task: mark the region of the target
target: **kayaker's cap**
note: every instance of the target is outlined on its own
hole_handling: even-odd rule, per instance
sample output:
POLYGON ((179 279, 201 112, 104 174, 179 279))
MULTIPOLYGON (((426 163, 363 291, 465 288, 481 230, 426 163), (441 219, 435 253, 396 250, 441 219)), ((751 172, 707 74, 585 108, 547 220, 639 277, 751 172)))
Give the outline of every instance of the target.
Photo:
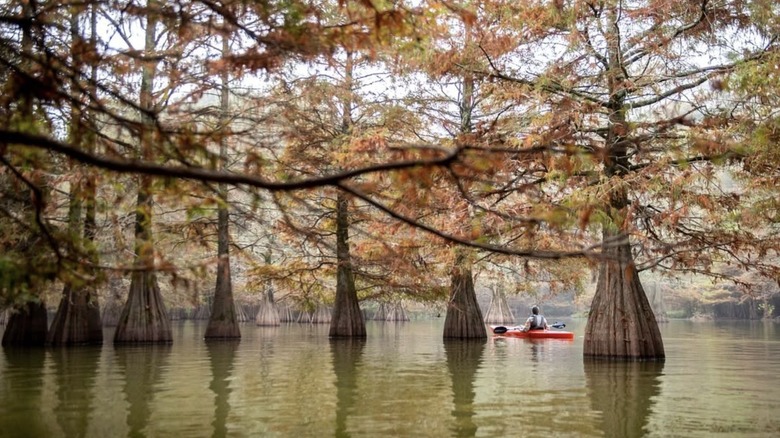
POLYGON ((534 315, 538 315, 539 313, 539 307, 535 305, 532 308, 532 312, 534 315))

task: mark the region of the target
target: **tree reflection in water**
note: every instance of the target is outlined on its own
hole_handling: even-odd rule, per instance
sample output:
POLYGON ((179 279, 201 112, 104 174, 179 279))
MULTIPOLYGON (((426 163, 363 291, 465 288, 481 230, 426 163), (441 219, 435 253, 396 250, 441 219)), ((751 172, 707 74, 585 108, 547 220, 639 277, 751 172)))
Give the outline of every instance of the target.
POLYGON ((229 396, 232 391, 230 387, 230 380, 232 376, 235 356, 241 340, 236 339, 234 340, 211 340, 206 343, 212 374, 212 380, 209 387, 215 394, 215 410, 214 419, 212 423, 213 429, 212 437, 219 438, 227 436, 227 419, 230 411, 229 396))
POLYGON ((124 372, 125 381, 124 392, 129 405, 127 420, 129 428, 128 437, 144 437, 152 434, 145 430, 148 424, 151 413, 150 404, 153 398, 155 391, 154 387, 162 382, 162 378, 167 365, 171 350, 171 344, 144 344, 140 345, 124 345, 115 347, 115 353, 120 367, 124 372))
POLYGON ((86 436, 89 424, 90 414, 93 408, 94 390, 98 369, 102 346, 81 346, 73 347, 54 348, 50 351, 54 363, 57 386, 58 405, 54 409, 59 425, 66 437, 82 437, 86 436))
POLYGON ((653 361, 635 362, 590 360, 586 359, 584 365, 587 389, 593 410, 600 412, 605 436, 624 437, 637 437, 645 435, 644 430, 656 399, 660 392, 660 378, 662 374, 664 363, 653 361))
POLYGON ((2 347, 7 366, 3 371, 3 384, 0 388, 0 399, 13 402, 0 404, 0 436, 6 433, 21 437, 43 437, 49 435, 39 412, 43 405, 42 396, 46 351, 39 347, 2 347))
POLYGON ((336 382, 337 402, 335 437, 349 437, 350 435, 347 429, 347 420, 354 407, 358 387, 358 370, 366 342, 365 338, 330 338, 330 345, 336 382))
POLYGON ((451 413, 455 419, 455 423, 452 436, 465 437, 475 437, 478 427, 473 421, 474 413, 474 402, 475 394, 474 385, 477 372, 480 367, 486 344, 486 340, 482 339, 466 340, 452 340, 448 339, 443 342, 448 369, 452 379, 452 386, 454 402, 454 409, 451 413))

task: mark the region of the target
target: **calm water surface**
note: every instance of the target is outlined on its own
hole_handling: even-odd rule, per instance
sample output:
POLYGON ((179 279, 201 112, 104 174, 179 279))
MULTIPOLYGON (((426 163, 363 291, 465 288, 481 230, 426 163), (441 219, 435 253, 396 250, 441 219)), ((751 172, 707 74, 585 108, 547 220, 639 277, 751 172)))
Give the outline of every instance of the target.
POLYGON ((582 334, 586 320, 565 321, 578 337, 572 342, 494 338, 484 342, 444 342, 441 338, 443 320, 398 323, 369 323, 367 341, 328 341, 327 326, 294 324, 271 328, 243 325, 241 343, 206 343, 201 340, 206 325, 187 322, 174 324, 174 345, 114 348, 109 341, 101 348, 3 350, 0 354, 0 436, 17 437, 154 437, 443 436, 596 436, 619 437, 648 436, 780 436, 780 392, 776 387, 780 373, 780 330, 775 322, 695 323, 677 320, 661 326, 667 353, 666 363, 616 364, 583 362, 582 334))

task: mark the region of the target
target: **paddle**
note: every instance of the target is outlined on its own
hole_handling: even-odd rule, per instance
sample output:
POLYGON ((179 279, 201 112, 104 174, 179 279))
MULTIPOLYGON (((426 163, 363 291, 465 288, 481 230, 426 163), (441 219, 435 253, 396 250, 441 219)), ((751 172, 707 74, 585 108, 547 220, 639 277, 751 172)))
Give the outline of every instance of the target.
MULTIPOLYGON (((503 326, 498 326, 492 329, 495 334, 501 334, 505 333, 509 330, 507 327, 503 326)), ((566 327, 565 323, 560 322, 556 322, 549 326, 549 327, 557 329, 561 329, 566 327)))

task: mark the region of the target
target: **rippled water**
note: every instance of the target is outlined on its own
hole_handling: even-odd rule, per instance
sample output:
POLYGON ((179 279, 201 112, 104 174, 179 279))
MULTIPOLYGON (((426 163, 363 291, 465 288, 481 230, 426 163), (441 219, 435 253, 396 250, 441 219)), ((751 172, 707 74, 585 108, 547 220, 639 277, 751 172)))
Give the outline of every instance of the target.
POLYGON ((328 341, 327 326, 294 324, 271 328, 243 325, 241 343, 206 343, 201 340, 206 325, 189 322, 174 325, 174 345, 114 348, 109 341, 101 348, 3 350, 0 356, 0 437, 79 437, 147 436, 151 437, 360 436, 703 436, 780 436, 780 394, 775 387, 780 370, 780 331, 774 322, 692 323, 678 320, 661 326, 667 353, 666 363, 589 363, 582 360, 584 320, 566 321, 578 337, 572 342, 496 338, 483 342, 445 342, 441 340, 442 320, 402 323, 369 323, 367 341, 328 341))

